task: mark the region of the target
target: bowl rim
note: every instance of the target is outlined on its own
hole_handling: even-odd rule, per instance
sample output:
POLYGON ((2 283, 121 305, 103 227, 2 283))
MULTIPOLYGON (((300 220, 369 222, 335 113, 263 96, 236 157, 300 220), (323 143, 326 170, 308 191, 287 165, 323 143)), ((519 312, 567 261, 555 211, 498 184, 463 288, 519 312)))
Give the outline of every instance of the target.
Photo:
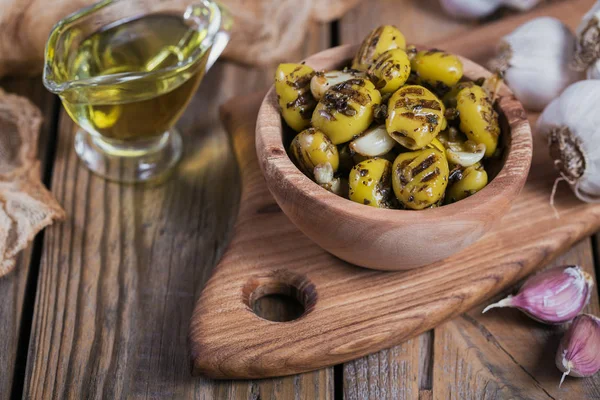
MULTIPOLYGON (((499 91, 500 95, 497 101, 497 106, 503 113, 508 123, 510 139, 505 149, 507 153, 503 166, 495 177, 480 191, 475 194, 457 202, 439 207, 416 210, 406 210, 378 208, 360 204, 334 194, 321 187, 300 171, 290 159, 284 146, 282 134, 283 126, 274 85, 268 90, 259 110, 256 127, 256 148, 259 164, 271 192, 273 182, 291 192, 287 196, 297 196, 317 203, 316 207, 324 207, 339 214, 357 217, 386 224, 398 222, 408 223, 412 220, 421 222, 425 219, 440 220, 455 218, 458 213, 475 213, 494 214, 503 209, 498 207, 500 203, 510 204, 524 186, 532 160, 532 131, 525 110, 504 82, 499 91)), ((302 61, 311 66, 323 63, 340 65, 351 59, 360 45, 342 45, 315 54, 302 61)), ((491 72, 469 59, 459 56, 469 79, 491 76, 491 72)))

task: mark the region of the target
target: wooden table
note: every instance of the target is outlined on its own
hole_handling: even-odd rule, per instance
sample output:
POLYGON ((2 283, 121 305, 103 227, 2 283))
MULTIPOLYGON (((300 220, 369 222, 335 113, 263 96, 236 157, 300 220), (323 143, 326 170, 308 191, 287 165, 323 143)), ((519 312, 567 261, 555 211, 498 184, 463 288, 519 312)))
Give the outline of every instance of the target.
MULTIPOLYGON (((259 69, 218 62, 207 77, 179 125, 186 139, 185 157, 171 180, 161 186, 143 188, 113 184, 94 176, 79 164, 73 149, 74 125, 54 97, 43 89, 39 78, 4 80, 0 84, 9 91, 30 97, 46 115, 39 144, 44 180, 64 206, 69 219, 38 236, 32 246, 20 255, 16 272, 0 280, 0 347, 0 398, 105 399, 121 398, 276 399, 349 398, 434 399, 525 398, 600 399, 600 377, 567 381, 560 390, 553 359, 559 336, 556 330, 532 321, 515 310, 505 309, 481 316, 481 307, 401 345, 351 362, 302 375, 256 381, 213 381, 191 375, 186 340, 193 305, 224 248, 235 217, 239 195, 237 168, 227 136, 218 122, 218 107, 223 101, 270 85, 275 67, 259 69)), ((462 36, 460 52, 469 57, 469 44, 485 38, 497 38, 534 15, 551 14, 562 18, 573 27, 594 0, 572 0, 545 6, 526 16, 500 13, 486 23, 454 22, 443 15, 436 0, 371 0, 331 25, 312 25, 304 45, 293 60, 340 43, 354 43, 379 23, 393 23, 401 28, 411 42, 436 44, 442 47, 462 36)), ((580 264, 590 273, 598 269, 598 236, 584 239, 553 264, 580 264)), ((283 318, 290 310, 277 297, 260 302, 261 313, 283 318)), ((597 292, 586 312, 600 313, 597 292)), ((482 54, 475 61, 484 62, 482 54)))

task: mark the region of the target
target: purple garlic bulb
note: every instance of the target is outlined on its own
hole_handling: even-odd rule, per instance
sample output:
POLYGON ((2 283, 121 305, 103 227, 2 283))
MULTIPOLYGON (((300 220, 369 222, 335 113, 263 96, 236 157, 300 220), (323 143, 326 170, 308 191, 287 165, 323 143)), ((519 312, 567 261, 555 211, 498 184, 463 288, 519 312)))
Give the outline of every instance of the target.
POLYGON ((555 359, 556 365, 563 374, 559 387, 563 382, 565 377, 568 375, 576 377, 585 377, 593 375, 600 370, 600 319, 592 315, 587 314, 583 314, 576 317, 564 336, 561 340, 555 359))
POLYGON ((578 266, 568 266, 548 269, 528 278, 515 296, 510 295, 496 303, 487 306, 483 311, 484 313, 493 308, 512 307, 517 308, 538 321, 550 324, 560 324, 571 320, 577 316, 589 302, 593 285, 593 278, 578 266))

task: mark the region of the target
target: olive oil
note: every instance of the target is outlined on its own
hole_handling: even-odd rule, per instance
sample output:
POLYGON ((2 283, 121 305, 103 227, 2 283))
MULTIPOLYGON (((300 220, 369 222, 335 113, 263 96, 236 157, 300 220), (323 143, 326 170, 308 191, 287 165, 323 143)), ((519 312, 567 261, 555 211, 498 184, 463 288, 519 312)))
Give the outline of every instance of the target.
POLYGON ((162 135, 172 127, 182 113, 202 78, 205 71, 206 60, 210 51, 198 51, 207 33, 194 26, 189 26, 181 16, 155 14, 113 23, 99 31, 93 33, 79 43, 76 49, 55 66, 55 71, 74 84, 60 95, 65 108, 74 121, 93 135, 98 135, 112 142, 122 142, 151 140, 162 135))

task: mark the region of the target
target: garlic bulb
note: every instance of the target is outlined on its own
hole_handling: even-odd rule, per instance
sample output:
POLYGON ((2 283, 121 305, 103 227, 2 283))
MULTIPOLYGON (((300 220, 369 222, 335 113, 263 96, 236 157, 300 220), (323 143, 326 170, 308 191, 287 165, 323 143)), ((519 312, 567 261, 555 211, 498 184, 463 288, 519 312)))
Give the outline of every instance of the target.
POLYGON ((592 315, 586 314, 582 314, 575 319, 562 339, 559 345, 555 360, 556 365, 563 374, 559 386, 562 384, 566 376, 583 377, 591 376, 600 371, 600 319, 592 315))
POLYGON ((528 278, 515 296, 509 296, 496 303, 490 305, 483 310, 483 314, 493 308, 512 307, 517 308, 538 321, 550 324, 555 324, 569 321, 576 317, 589 302, 593 285, 593 281, 590 275, 577 266, 567 266, 548 269, 528 278))
MULTIPOLYGON (((584 70, 589 67, 592 68, 594 63, 600 58, 600 0, 590 9, 582 19, 577 29, 576 50, 573 59, 573 67, 579 70, 584 70)), ((597 78, 590 78, 590 73, 588 70, 588 79, 595 79, 597 78)))
POLYGON ((567 86, 583 77, 581 72, 571 69, 570 65, 575 49, 575 37, 568 27, 558 20, 550 17, 542 17, 530 21, 503 38, 498 47, 498 56, 489 63, 491 68, 503 73, 506 82, 517 97, 528 110, 540 111, 551 101, 559 95, 567 86))
POLYGON ((600 114, 596 108, 600 101, 600 80, 584 80, 570 86, 544 110, 537 123, 537 132, 547 138, 550 148, 550 153, 555 165, 563 179, 567 181, 579 199, 586 202, 600 202, 600 128, 600 114))
POLYGON ((440 0, 441 5, 446 12, 451 15, 458 18, 473 19, 481 18, 490 15, 500 7, 503 6, 511 7, 520 11, 525 11, 531 9, 541 1, 539 0, 440 0))

